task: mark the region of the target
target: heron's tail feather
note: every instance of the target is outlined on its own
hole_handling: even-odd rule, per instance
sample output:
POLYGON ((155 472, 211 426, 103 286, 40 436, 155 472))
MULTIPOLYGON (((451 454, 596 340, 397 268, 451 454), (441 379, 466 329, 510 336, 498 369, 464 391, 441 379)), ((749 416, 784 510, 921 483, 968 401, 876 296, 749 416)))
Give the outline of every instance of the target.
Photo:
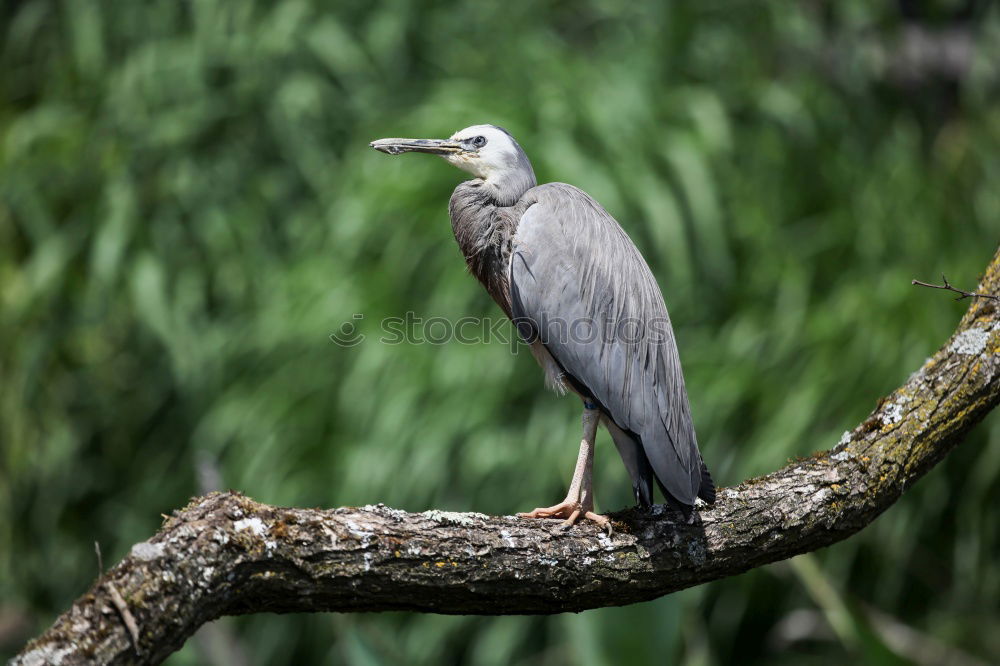
POLYGON ((701 484, 698 493, 698 497, 710 504, 714 503, 716 499, 716 489, 713 480, 707 467, 701 458, 701 484))

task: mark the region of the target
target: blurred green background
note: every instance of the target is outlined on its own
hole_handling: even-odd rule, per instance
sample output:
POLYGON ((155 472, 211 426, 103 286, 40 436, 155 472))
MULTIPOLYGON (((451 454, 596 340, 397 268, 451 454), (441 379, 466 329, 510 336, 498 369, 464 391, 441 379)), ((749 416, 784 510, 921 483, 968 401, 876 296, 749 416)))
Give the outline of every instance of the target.
MULTIPOLYGON (((674 321, 704 456, 721 486, 776 469, 791 457, 830 447, 945 341, 967 305, 908 283, 939 276, 971 289, 1000 241, 1000 19, 988 2, 819 0, 804 2, 536 2, 119 0, 9 0, 0 6, 0 654, 8 657, 88 588, 96 573, 95 540, 109 565, 159 528, 161 517, 207 487, 234 488, 269 504, 328 507, 382 502, 413 511, 435 508, 510 514, 562 498, 580 437, 578 401, 545 392, 534 360, 504 344, 385 345, 377 342, 382 317, 501 316, 465 267, 450 233, 446 201, 462 174, 432 157, 378 155, 366 143, 382 136, 443 136, 473 123, 507 126, 531 156, 540 181, 568 181, 590 192, 623 223, 657 274, 674 321), (356 322, 368 340, 348 349, 329 340, 344 322, 356 322)), ((257 616, 215 622, 170 659, 169 664, 685 664, 996 663, 1000 655, 1000 421, 994 416, 866 531, 824 551, 640 605, 552 617, 445 617, 412 614, 257 616)), ((605 511, 630 504, 630 483, 604 432, 597 452, 597 501, 605 511)))

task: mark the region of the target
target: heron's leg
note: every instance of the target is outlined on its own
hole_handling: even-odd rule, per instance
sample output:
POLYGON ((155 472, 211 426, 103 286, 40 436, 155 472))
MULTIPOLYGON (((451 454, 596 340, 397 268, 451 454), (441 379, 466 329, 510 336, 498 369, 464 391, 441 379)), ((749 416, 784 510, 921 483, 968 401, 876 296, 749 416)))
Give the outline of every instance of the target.
POLYGON ((566 497, 563 502, 549 507, 537 508, 530 512, 517 514, 522 518, 565 518, 563 526, 567 528, 575 523, 581 516, 596 523, 603 528, 610 529, 610 521, 605 517, 593 512, 594 504, 592 477, 594 450, 597 428, 600 418, 600 410, 585 404, 583 415, 583 435, 575 471, 566 497))

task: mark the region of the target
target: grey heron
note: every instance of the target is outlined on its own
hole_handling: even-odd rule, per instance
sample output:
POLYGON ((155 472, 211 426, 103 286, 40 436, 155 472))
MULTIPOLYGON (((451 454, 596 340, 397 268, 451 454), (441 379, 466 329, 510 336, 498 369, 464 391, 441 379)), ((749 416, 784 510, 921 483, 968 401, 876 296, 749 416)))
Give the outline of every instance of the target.
POLYGON ((631 478, 636 501, 642 507, 652 506, 654 480, 666 498, 691 522, 696 497, 714 503, 715 487, 699 451, 677 348, 664 301, 654 277, 638 249, 615 219, 584 191, 561 182, 538 185, 530 161, 516 140, 503 128, 489 124, 466 127, 445 140, 388 138, 370 142, 373 148, 392 155, 414 152, 438 155, 474 177, 456 186, 449 207, 453 232, 469 269, 513 322, 544 371, 547 385, 560 393, 575 392, 583 401, 583 434, 576 467, 566 498, 558 504, 518 515, 529 518, 562 518, 567 528, 582 517, 610 529, 608 518, 595 513, 592 475, 595 438, 599 422, 607 427, 631 478))

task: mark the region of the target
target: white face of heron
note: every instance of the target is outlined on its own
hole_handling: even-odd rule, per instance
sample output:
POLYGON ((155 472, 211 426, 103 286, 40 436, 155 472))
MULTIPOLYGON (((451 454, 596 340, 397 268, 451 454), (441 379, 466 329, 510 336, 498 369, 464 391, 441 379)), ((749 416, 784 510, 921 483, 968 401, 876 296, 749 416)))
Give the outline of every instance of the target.
POLYGON ((505 132, 491 125, 474 125, 454 133, 449 139, 462 144, 464 151, 443 156, 448 161, 455 166, 485 180, 498 179, 523 167, 522 163, 526 161, 514 140, 505 132))

